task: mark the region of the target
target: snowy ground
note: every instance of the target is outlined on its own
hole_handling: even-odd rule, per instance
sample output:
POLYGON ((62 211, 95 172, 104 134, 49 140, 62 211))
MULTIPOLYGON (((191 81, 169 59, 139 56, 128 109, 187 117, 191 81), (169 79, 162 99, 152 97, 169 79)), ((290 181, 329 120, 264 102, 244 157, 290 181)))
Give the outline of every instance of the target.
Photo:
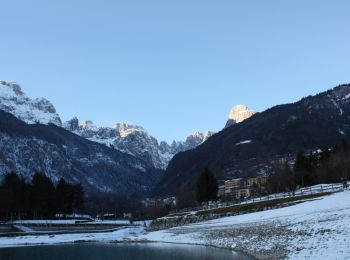
POLYGON ((114 232, 93 234, 80 234, 45 236, 31 236, 4 238, 0 238, 0 247, 33 244, 41 244, 70 243, 80 241, 120 242, 125 241, 151 241, 177 243, 214 245, 244 252, 259 259, 350 259, 350 191, 344 191, 289 207, 223 218, 155 232, 145 233, 142 226, 122 229, 114 232))
POLYGON ((235 249, 254 256, 259 259, 350 259, 350 191, 337 193, 314 200, 288 207, 219 219, 150 233, 139 237, 152 241, 205 244, 235 249))
POLYGON ((123 228, 114 232, 98 233, 74 234, 50 235, 21 236, 15 237, 0 237, 0 247, 9 247, 30 245, 47 244, 71 243, 82 242, 116 242, 123 241, 136 240, 140 235, 144 233, 144 228, 141 226, 137 227, 131 227, 123 228))
MULTIPOLYGON (((77 221, 78 222, 80 222, 83 220, 79 219, 71 219, 67 220, 18 220, 6 223, 17 224, 54 224, 71 225, 75 225, 77 221)), ((83 222, 84 225, 88 225, 90 224, 94 225, 98 224, 102 224, 123 225, 128 225, 130 224, 129 220, 93 220, 95 221, 87 222, 83 222)), ((133 224, 138 225, 143 225, 145 222, 148 226, 150 222, 150 221, 146 220, 148 221, 134 221, 133 224)))

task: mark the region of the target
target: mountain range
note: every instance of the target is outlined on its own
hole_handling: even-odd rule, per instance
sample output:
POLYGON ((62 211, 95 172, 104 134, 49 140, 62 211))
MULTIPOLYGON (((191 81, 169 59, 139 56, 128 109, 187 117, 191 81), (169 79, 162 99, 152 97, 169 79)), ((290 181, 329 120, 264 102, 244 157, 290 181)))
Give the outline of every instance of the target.
POLYGON ((43 98, 39 99, 31 99, 23 92, 19 84, 12 82, 0 81, 0 174, 13 171, 18 173, 28 181, 37 170, 43 172, 56 182, 62 177, 74 183, 81 182, 89 192, 116 193, 125 193, 136 192, 148 195, 160 179, 169 162, 175 154, 188 150, 193 149, 215 134, 209 130, 204 134, 197 131, 187 137, 185 141, 174 141, 170 144, 164 141, 159 142, 156 138, 150 135, 143 127, 124 123, 116 123, 114 127, 96 127, 91 120, 79 121, 76 117, 63 123, 55 108, 51 102, 43 98))
POLYGON ((74 183, 81 183, 89 194, 96 193, 120 193, 124 194, 131 193, 147 194, 152 190, 164 172, 155 168, 150 164, 135 157, 98 143, 90 141, 66 130, 54 124, 28 124, 20 120, 11 114, 0 109, 0 171, 2 174, 10 172, 14 172, 20 175, 26 180, 30 180, 35 172, 43 172, 56 183, 63 177, 68 181, 74 183))
POLYGON ((141 159, 149 162, 156 168, 165 170, 170 160, 176 153, 194 148, 205 141, 215 133, 208 131, 204 134, 197 131, 194 133, 189 135, 185 141, 173 141, 172 145, 164 141, 159 142, 156 138, 150 135, 142 126, 132 125, 125 123, 116 123, 114 127, 96 127, 91 120, 82 121, 80 124, 78 118, 74 118, 64 123, 64 127, 68 130, 89 140, 107 145, 120 151, 134 156, 141 159))
POLYGON ((350 132, 350 84, 339 86, 322 93, 304 98, 297 102, 273 107, 263 112, 257 113, 242 122, 230 125, 210 138, 205 142, 192 150, 179 153, 171 160, 161 181, 156 188, 156 195, 163 195, 176 194, 178 187, 185 183, 194 186, 196 180, 205 167, 209 167, 219 180, 243 177, 249 177, 268 173, 274 163, 282 160, 293 161, 297 152, 302 151, 306 153, 314 152, 321 148, 329 148, 343 139, 348 139, 350 132))
POLYGON ((0 109, 7 112, 11 113, 19 119, 29 124, 41 123, 42 124, 54 124, 83 137, 91 141, 100 143, 116 149, 123 152, 149 162, 156 168, 164 170, 172 157, 179 152, 194 148, 202 143, 215 133, 209 131, 202 133, 197 131, 189 135, 185 141, 174 141, 170 144, 164 141, 159 142, 156 138, 150 135, 143 127, 124 123, 116 123, 114 127, 97 127, 89 120, 79 121, 76 117, 68 121, 63 123, 55 108, 51 102, 43 98, 39 99, 30 99, 22 90, 19 84, 12 82, 0 81, 0 109))
POLYGON ((175 141, 171 144, 160 142, 140 126, 118 123, 111 127, 97 127, 90 120, 80 121, 76 118, 63 123, 54 106, 46 99, 29 99, 18 84, 0 81, 0 174, 15 171, 28 180, 36 171, 41 171, 56 182, 62 177, 72 182, 81 182, 89 193, 118 193, 129 194, 137 192, 143 196, 165 196, 176 195, 179 188, 184 184, 189 184, 194 188, 197 177, 205 167, 209 167, 220 181, 232 178, 255 176, 268 173, 274 163, 282 160, 293 161, 297 152, 302 150, 307 153, 316 151, 321 148, 331 146, 343 139, 348 139, 350 132, 350 85, 345 84, 313 96, 308 96, 294 103, 279 105, 257 113, 242 105, 238 105, 232 108, 225 126, 222 130, 215 134, 209 131, 205 133, 196 132, 183 141, 175 141))

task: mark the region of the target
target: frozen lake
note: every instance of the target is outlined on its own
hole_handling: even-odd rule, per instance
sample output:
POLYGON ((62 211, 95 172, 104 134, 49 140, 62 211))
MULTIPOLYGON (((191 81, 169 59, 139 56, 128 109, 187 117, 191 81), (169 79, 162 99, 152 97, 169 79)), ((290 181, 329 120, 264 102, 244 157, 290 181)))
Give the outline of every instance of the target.
POLYGON ((223 260, 227 259, 240 260, 245 260, 252 259, 238 253, 228 250, 211 247, 173 244, 155 243, 142 243, 114 244, 92 243, 83 243, 79 244, 60 245, 48 246, 34 246, 7 248, 0 249, 0 260, 20 260, 24 259, 29 260, 47 259, 54 260, 74 260, 78 259, 87 260, 91 260, 102 259, 106 260, 113 259, 117 260, 120 259, 126 260, 130 259, 137 260, 152 260, 156 259, 169 260, 189 259, 208 260, 223 260))

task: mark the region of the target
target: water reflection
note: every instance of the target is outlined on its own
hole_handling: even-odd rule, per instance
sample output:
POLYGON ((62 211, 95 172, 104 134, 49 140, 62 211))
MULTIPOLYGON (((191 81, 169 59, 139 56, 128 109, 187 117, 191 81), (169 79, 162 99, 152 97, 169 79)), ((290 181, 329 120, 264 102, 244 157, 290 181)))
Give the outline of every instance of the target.
POLYGON ((87 260, 97 260, 101 259, 106 260, 120 260, 156 260, 154 259, 169 260, 190 259, 211 260, 218 259, 223 260, 227 259, 242 260, 246 260, 251 259, 239 253, 217 248, 203 246, 181 245, 176 244, 154 243, 120 244, 83 243, 85 244, 64 245, 46 246, 37 246, 9 248, 0 249, 0 260, 18 260, 22 259, 31 260, 45 259, 56 260, 74 260, 78 259, 87 260))

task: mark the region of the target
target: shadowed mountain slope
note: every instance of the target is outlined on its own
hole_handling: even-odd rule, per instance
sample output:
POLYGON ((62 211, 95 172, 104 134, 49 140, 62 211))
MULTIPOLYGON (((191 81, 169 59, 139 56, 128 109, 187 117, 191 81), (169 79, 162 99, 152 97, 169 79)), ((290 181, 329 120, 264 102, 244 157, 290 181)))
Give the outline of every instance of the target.
POLYGON ((350 134, 350 85, 342 85, 326 92, 304 98, 298 102, 290 104, 276 106, 261 113, 256 114, 244 121, 231 126, 214 135, 201 145, 192 150, 177 154, 171 161, 161 181, 154 190, 156 194, 163 195, 176 194, 177 190, 184 183, 190 183, 193 187, 200 172, 207 166, 215 173, 218 179, 225 179, 238 177, 253 176, 267 171, 271 162, 282 158, 293 159, 298 150, 313 151, 325 146, 333 145, 341 139, 347 138, 350 134))

